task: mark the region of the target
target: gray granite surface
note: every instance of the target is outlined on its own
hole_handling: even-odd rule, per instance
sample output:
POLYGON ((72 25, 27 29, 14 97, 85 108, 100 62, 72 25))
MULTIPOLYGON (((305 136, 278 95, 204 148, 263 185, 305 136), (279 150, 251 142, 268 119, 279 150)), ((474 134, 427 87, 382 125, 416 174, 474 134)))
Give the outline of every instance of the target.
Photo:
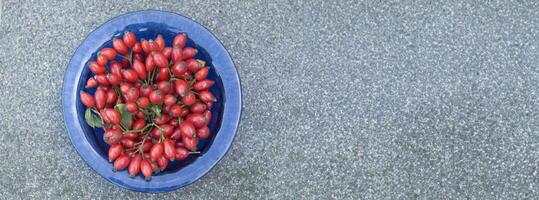
POLYGON ((539 2, 530 0, 498 1, 369 1, 177 1, 22 1, 0 0, 0 176, 0 199, 57 199, 102 198, 131 199, 139 198, 158 199, 397 199, 531 199, 539 197, 539 2), (225 158, 206 176, 194 184, 179 190, 162 194, 143 194, 122 189, 106 181, 85 164, 70 142, 63 121, 60 96, 64 71, 71 55, 87 34, 110 18, 128 12, 144 9, 168 10, 185 15, 208 27, 223 43, 233 57, 242 80, 243 98, 243 114, 235 143, 225 158))

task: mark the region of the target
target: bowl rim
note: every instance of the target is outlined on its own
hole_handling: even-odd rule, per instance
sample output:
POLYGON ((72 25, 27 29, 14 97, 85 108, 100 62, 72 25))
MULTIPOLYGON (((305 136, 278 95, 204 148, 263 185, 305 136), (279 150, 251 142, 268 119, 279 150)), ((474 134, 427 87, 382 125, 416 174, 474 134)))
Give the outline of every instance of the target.
POLYGON ((90 32, 74 52, 65 70, 62 88, 62 105, 64 122, 71 141, 78 153, 89 166, 93 170, 108 181, 123 188, 135 191, 156 193, 167 192, 187 186, 195 182, 212 170, 219 161, 225 156, 233 142, 241 119, 242 98, 240 78, 233 60, 229 53, 222 43, 211 31, 201 24, 190 18, 173 12, 154 10, 142 10, 129 12, 113 17, 90 32), (223 114, 220 128, 212 144, 204 155, 198 158, 194 162, 175 172, 167 175, 177 175, 171 179, 158 183, 151 181, 147 182, 129 178, 125 170, 113 173, 111 163, 99 156, 84 137, 84 132, 79 121, 76 106, 78 99, 78 85, 81 73, 89 56, 96 51, 103 43, 91 41, 110 39, 111 32, 106 29, 119 24, 126 25, 150 22, 164 23, 170 26, 173 22, 181 22, 182 31, 189 32, 197 32, 196 37, 190 37, 197 45, 203 47, 212 57, 212 64, 217 73, 221 78, 224 89, 224 97, 226 101, 223 105, 223 114), (218 66, 213 63, 224 63, 218 66))

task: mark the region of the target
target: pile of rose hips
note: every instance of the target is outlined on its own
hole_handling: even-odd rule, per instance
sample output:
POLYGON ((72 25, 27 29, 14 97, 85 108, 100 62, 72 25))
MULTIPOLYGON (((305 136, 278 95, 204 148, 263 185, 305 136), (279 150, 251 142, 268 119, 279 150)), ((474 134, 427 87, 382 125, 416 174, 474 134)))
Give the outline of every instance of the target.
POLYGON ((114 48, 103 48, 98 52, 96 60, 89 62, 88 67, 95 76, 87 78, 86 89, 97 87, 93 96, 85 91, 80 90, 80 100, 87 107, 85 115, 86 121, 92 128, 104 128, 104 141, 110 145, 108 152, 109 161, 113 162, 114 170, 123 170, 127 168, 131 177, 136 176, 140 171, 147 180, 151 179, 152 174, 164 170, 170 161, 186 159, 190 154, 199 154, 196 148, 198 141, 209 137, 210 131, 208 127, 211 117, 210 109, 216 100, 215 96, 208 90, 215 82, 207 79, 209 69, 205 66, 205 62, 194 58, 197 53, 196 49, 185 46, 187 38, 185 34, 177 34, 172 43, 172 47, 167 47, 164 39, 160 34, 154 39, 137 41, 135 34, 131 32, 125 32, 122 38, 114 38, 112 42, 114 48))

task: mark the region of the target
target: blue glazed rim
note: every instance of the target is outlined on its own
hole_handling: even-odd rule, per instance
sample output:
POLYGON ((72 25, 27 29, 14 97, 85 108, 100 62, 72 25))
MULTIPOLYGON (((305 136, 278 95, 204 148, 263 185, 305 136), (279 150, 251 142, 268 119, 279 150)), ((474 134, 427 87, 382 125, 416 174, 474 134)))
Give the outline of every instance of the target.
POLYGON ((241 89, 240 80, 233 61, 228 52, 220 41, 206 28, 200 24, 186 17, 175 13, 151 10, 146 10, 127 13, 111 19, 90 33, 83 42, 76 50, 69 63, 65 73, 63 86, 62 101, 64 120, 72 143, 79 154, 91 168, 107 180, 112 183, 127 189, 142 192, 160 193, 178 189, 193 183, 209 172, 224 156, 230 148, 235 136, 241 115, 241 89), (223 104, 222 117, 219 130, 216 134, 214 140, 205 153, 194 162, 175 172, 162 176, 157 176, 151 181, 144 181, 140 179, 131 179, 125 170, 121 172, 113 172, 111 164, 94 150, 85 137, 82 125, 78 118, 77 108, 79 82, 86 62, 100 46, 111 39, 111 31, 119 31, 131 24, 140 24, 149 22, 156 23, 163 23, 188 33, 190 38, 199 46, 205 49, 212 59, 213 66, 223 83, 225 104, 223 104))

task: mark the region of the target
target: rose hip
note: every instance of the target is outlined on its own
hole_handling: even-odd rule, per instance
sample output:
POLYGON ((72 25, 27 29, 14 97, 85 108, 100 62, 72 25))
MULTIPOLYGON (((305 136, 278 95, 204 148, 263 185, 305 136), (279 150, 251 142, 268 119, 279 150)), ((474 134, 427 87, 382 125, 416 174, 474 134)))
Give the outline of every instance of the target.
POLYGON ((118 144, 113 144, 109 149, 108 154, 109 162, 111 162, 117 159, 123 153, 123 149, 122 145, 118 144))
POLYGON ((175 128, 177 129, 174 129, 173 133, 171 134, 170 139, 175 140, 181 139, 181 130, 179 128, 175 128))
POLYGON ((94 97, 87 93, 81 90, 80 93, 80 99, 83 105, 85 105, 85 106, 90 108, 94 106, 95 104, 95 102, 94 97))
POLYGON ((193 78, 192 74, 189 72, 185 72, 183 76, 181 77, 185 80, 192 80, 193 78))
POLYGON ((159 68, 158 72, 157 77, 156 77, 158 81, 169 81, 170 79, 170 69, 167 67, 163 68, 159 68))
POLYGON ((170 160, 173 161, 175 158, 176 157, 175 146, 174 141, 173 143, 170 139, 166 139, 163 141, 164 153, 165 157, 170 160))
POLYGON ((135 87, 131 87, 125 94, 124 92, 125 101, 128 102, 134 102, 138 100, 139 96, 139 90, 135 87))
POLYGON ((203 63, 198 61, 198 60, 192 58, 190 59, 189 59, 185 61, 188 69, 192 72, 196 72, 200 69, 204 67, 204 64, 203 63))
POLYGON ((150 151, 150 155, 152 160, 156 160, 163 155, 163 144, 161 143, 157 143, 153 145, 150 151))
POLYGON ((132 32, 125 32, 122 39, 123 39, 123 44, 124 42, 125 46, 129 48, 133 48, 135 46, 136 42, 136 35, 132 32))
POLYGON ((153 146, 153 143, 149 141, 145 141, 143 144, 142 148, 143 150, 143 152, 149 152, 153 146))
POLYGON ((115 50, 112 48, 103 48, 99 53, 99 55, 103 56, 108 60, 114 60, 116 58, 117 54, 116 50, 115 50))
POLYGON ((171 57, 172 53, 172 49, 171 47, 167 47, 163 49, 162 52, 166 59, 169 60, 171 57))
POLYGON ((152 52, 159 51, 161 50, 159 44, 158 44, 153 40, 151 39, 147 42, 149 42, 150 51, 152 52))
POLYGON ((122 81, 122 77, 117 75, 118 74, 110 73, 106 75, 107 80, 109 84, 114 85, 118 85, 122 81))
POLYGON ((159 157, 156 161, 161 171, 163 171, 166 167, 168 164, 169 160, 163 155, 164 156, 159 157))
POLYGON ((138 107, 136 103, 134 102, 127 102, 126 105, 127 112, 128 111, 132 113, 134 113, 138 111, 138 107))
POLYGON ((188 149, 192 151, 196 151, 198 142, 198 139, 195 137, 187 137, 183 136, 182 139, 182 141, 185 147, 188 149))
POLYGON ((117 62, 113 61, 115 62, 111 62, 110 66, 109 64, 110 72, 113 74, 115 74, 121 77, 122 74, 121 73, 122 68, 123 68, 121 64, 117 62))
POLYGON ((173 40, 173 41, 172 45, 175 46, 179 46, 177 47, 183 48, 185 45, 187 40, 187 36, 185 34, 181 33, 177 34, 173 40))
POLYGON ((152 91, 149 95, 149 98, 150 102, 154 104, 158 104, 162 102, 164 97, 161 91, 157 90, 154 90, 156 91, 152 91))
POLYGON ((122 75, 125 80, 129 81, 134 83, 137 82, 138 78, 137 72, 133 69, 126 69, 122 70, 122 75))
POLYGON ((207 120, 203 114, 199 113, 192 113, 188 115, 187 114, 186 121, 192 122, 195 127, 199 128, 205 126, 207 122, 207 120))
POLYGON ((122 138, 122 133, 120 130, 116 129, 110 129, 106 130, 103 136, 105 142, 111 145, 119 143, 122 138))
POLYGON ((107 64, 108 60, 108 58, 104 57, 106 56, 100 55, 98 53, 96 60, 97 64, 99 64, 101 66, 105 66, 107 64))
POLYGON ((208 67, 203 67, 194 74, 194 78, 199 81, 206 79, 208 75, 209 71, 208 67))
POLYGON ((197 129, 197 137, 200 139, 205 139, 209 137, 210 133, 209 127, 205 126, 204 127, 197 129))
POLYGON ((104 110, 105 114, 109 120, 111 124, 119 124, 121 120, 121 116, 119 112, 117 110, 113 109, 105 108, 104 110))
POLYGON ((150 45, 148 41, 144 39, 143 40, 142 39, 140 43, 142 48, 142 49, 147 56, 149 54, 151 50, 150 49, 150 45))
POLYGON ((153 61, 157 67, 163 68, 168 67, 168 62, 165 56, 160 52, 152 52, 153 61))
POLYGON ((100 116, 105 124, 110 124, 110 118, 109 120, 108 116, 105 115, 105 110, 99 110, 100 116))
POLYGON ((99 75, 95 75, 94 77, 100 86, 108 86, 111 84, 108 82, 107 75, 103 74, 97 74, 99 75))
POLYGON ((140 167, 142 160, 142 155, 140 154, 136 154, 131 160, 129 165, 128 167, 128 171, 130 175, 130 177, 133 177, 137 175, 140 171, 140 167))
POLYGON ((126 138, 122 138, 120 141, 120 143, 123 147, 128 148, 133 148, 135 146, 135 142, 133 140, 126 138))
POLYGON ((200 113, 204 112, 207 108, 207 105, 203 103, 199 102, 196 102, 196 103, 190 106, 190 108, 191 112, 196 113, 200 113))
POLYGON ((178 160, 182 160, 188 157, 189 156, 189 152, 186 148, 182 147, 176 147, 176 159, 178 160))
POLYGON ((169 112, 168 112, 170 116, 175 117, 180 117, 182 113, 182 108, 181 106, 177 104, 173 104, 169 110, 169 112))
POLYGON ((104 65, 101 65, 94 61, 89 63, 89 67, 90 71, 93 71, 91 72, 97 75, 100 74, 104 74, 106 71, 106 67, 105 69, 104 65))
POLYGON ((170 117, 166 114, 162 114, 161 117, 156 116, 154 119, 155 124, 159 125, 166 124, 170 119, 170 117))
POLYGON ((113 41, 113 46, 114 50, 115 50, 119 53, 123 55, 126 55, 128 52, 128 48, 125 43, 124 43, 122 39, 114 38, 113 41))
POLYGON ((133 130, 141 130, 145 127, 146 123, 144 119, 137 119, 133 124, 132 126, 133 130))
POLYGON ((137 101, 136 102, 139 107, 145 109, 148 107, 150 102, 148 98, 144 96, 143 97, 139 97, 137 101))
POLYGON ((130 83, 124 82, 120 84, 120 88, 119 86, 121 92, 124 93, 128 92, 129 90, 132 86, 130 83))
POLYGON ((132 68, 134 69, 140 79, 145 80, 147 79, 147 72, 145 67, 143 63, 137 59, 136 58, 133 62, 132 68))
POLYGON ((181 96, 181 97, 186 96, 189 91, 189 87, 186 81, 180 79, 175 82, 174 87, 177 94, 181 96))
POLYGON ((169 125, 171 125, 173 127, 177 127, 179 123, 177 118, 172 118, 174 119, 169 120, 169 125))
POLYGON ((98 85, 96 84, 98 84, 96 79, 92 77, 90 77, 87 81, 85 87, 86 88, 92 88, 96 86, 98 85))
POLYGON ((175 104, 177 102, 177 98, 174 95, 168 94, 166 96, 165 94, 164 100, 164 104, 168 106, 175 104))
POLYGON ((167 138, 173 133, 174 129, 174 127, 168 124, 164 124, 162 125, 161 126, 161 127, 163 131, 163 135, 166 139, 167 138))
MULTIPOLYGON (((132 140, 137 140, 139 138, 139 134, 135 133, 127 133, 123 134, 123 135, 122 139, 126 138, 132 140)), ((132 128, 135 130, 138 130, 134 128, 132 128)))
POLYGON ((194 93, 190 91, 188 92, 187 92, 185 96, 182 97, 182 100, 183 104, 187 105, 188 106, 192 105, 196 102, 196 98, 194 93))
POLYGON ((146 97, 148 97, 153 90, 153 89, 154 88, 149 85, 144 84, 144 85, 141 86, 139 90, 140 90, 140 95, 146 97))
POLYGON ((196 137, 196 130, 194 124, 188 121, 183 121, 179 124, 179 128, 182 134, 182 136, 187 137, 196 137))
POLYGON ((136 42, 134 46, 132 48, 133 53, 138 53, 136 54, 143 52, 142 45, 141 47, 141 43, 137 42, 136 42))
POLYGON ((117 96, 118 98, 116 91, 113 89, 108 89, 106 95, 107 99, 106 97, 106 104, 113 105, 117 100, 117 96))
POLYGON ((172 88, 171 84, 167 81, 162 81, 158 83, 157 87, 162 93, 167 94, 171 92, 172 88))
POLYGON ((171 60, 176 63, 179 63, 182 59, 182 49, 180 47, 176 46, 175 45, 172 49, 171 56, 171 60))
POLYGON ((152 175, 153 171, 152 166, 149 160, 145 159, 141 161, 140 165, 140 169, 143 175, 147 181, 151 180, 152 175))
POLYGON ((214 103, 215 102, 206 102, 204 103, 208 106, 207 107, 208 110, 212 108, 214 103))
POLYGON ((112 168, 116 171, 120 171, 124 169, 128 166, 130 161, 130 157, 126 154, 122 155, 115 160, 113 166, 114 164, 114 168, 112 168))
POLYGON ((181 113, 180 116, 180 117, 184 117, 188 115, 190 112, 189 108, 185 107, 187 108, 183 108, 181 113))
POLYGON ((185 47, 182 52, 182 59, 186 60, 187 59, 194 57, 198 52, 199 51, 191 47, 185 47))
POLYGON ((203 114, 206 119, 206 123, 207 121, 206 125, 211 121, 211 117, 212 117, 211 111, 207 110, 203 113, 203 114))
POLYGON ((199 81, 194 84, 193 87, 196 91, 200 91, 209 89, 210 87, 214 85, 214 81, 208 80, 207 79, 205 80, 199 81))
MULTIPOLYGON (((119 60, 121 61, 119 62, 122 68, 126 68, 130 66, 130 61, 126 59, 128 58, 123 57, 119 60)), ((115 62, 117 61, 112 61, 115 62)))
POLYGON ((102 88, 98 88, 94 94, 95 104, 97 109, 103 109, 105 106, 106 101, 107 97, 106 98, 106 93, 102 88))
POLYGON ((199 93, 199 97, 201 101, 206 102, 216 102, 216 99, 213 94, 206 90, 207 91, 200 91, 199 93))
POLYGON ((155 68, 156 65, 155 64, 153 56, 147 56, 145 60, 145 68, 147 72, 152 72, 155 68))

